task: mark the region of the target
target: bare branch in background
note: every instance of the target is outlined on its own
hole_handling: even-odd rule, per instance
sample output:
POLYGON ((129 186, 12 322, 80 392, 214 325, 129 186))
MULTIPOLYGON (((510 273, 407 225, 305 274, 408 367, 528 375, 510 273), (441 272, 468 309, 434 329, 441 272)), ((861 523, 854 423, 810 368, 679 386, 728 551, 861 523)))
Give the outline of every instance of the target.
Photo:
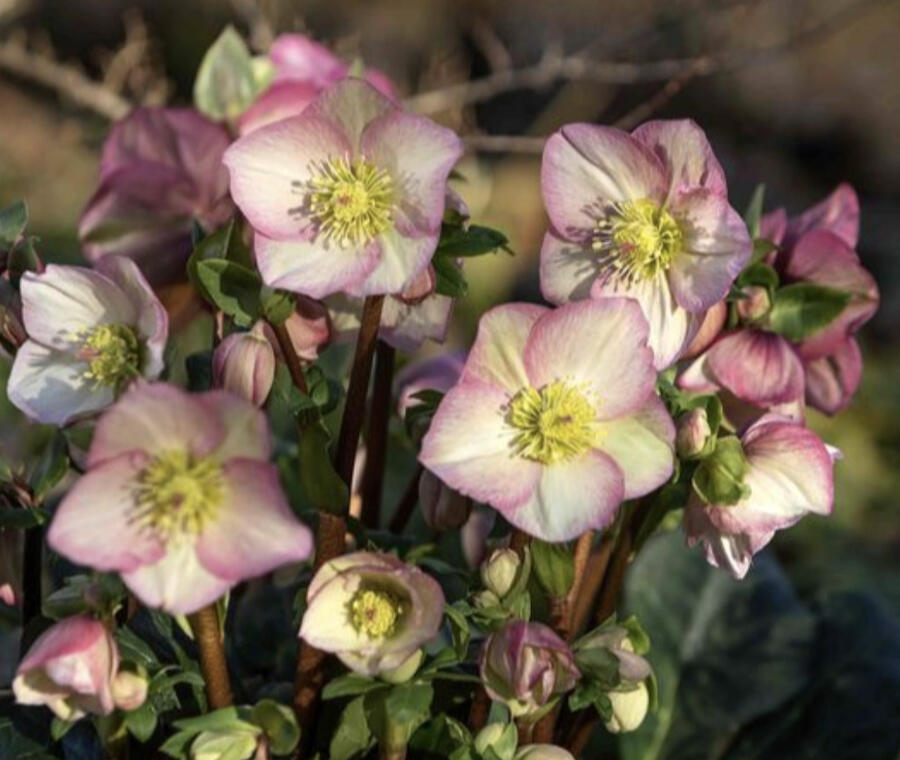
POLYGON ((499 37, 493 27, 481 16, 475 16, 472 21, 470 29, 470 35, 472 40, 486 60, 491 70, 495 72, 508 70, 512 68, 513 63, 511 55, 503 42, 499 37))
POLYGON ((236 15, 244 21, 248 28, 250 46, 257 51, 267 51, 274 40, 275 35, 273 29, 259 0, 231 0, 231 5, 236 15))

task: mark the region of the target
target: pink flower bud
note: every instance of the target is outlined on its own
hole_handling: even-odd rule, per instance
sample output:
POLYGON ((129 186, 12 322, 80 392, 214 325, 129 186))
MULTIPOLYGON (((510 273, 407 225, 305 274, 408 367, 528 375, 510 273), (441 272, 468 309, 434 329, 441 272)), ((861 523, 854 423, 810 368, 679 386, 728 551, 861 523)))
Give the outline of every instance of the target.
POLYGON ((441 531, 451 530, 461 527, 467 520, 471 511, 471 501, 463 495, 447 486, 428 470, 424 470, 419 481, 419 500, 423 517, 427 525, 434 530, 441 531))
POLYGON ((573 655, 566 643, 547 626, 540 623, 514 621, 492 634, 485 643, 480 656, 480 677, 491 699, 504 702, 515 717, 535 712, 556 696, 573 689, 581 675, 575 664, 573 655))
POLYGON ((225 338, 215 351, 212 364, 213 380, 214 386, 223 388, 249 401, 257 406, 263 405, 271 389, 275 372, 275 355, 271 345, 264 335, 264 323, 258 322, 250 332, 234 333, 225 338))
POLYGON ((103 624, 85 614, 68 618, 52 626, 36 640, 19 666, 12 684, 17 703, 27 705, 45 705, 63 720, 75 720, 87 713, 106 716, 115 708, 112 687, 112 682, 118 667, 118 652, 113 638, 103 624))
POLYGON ((676 438, 676 451, 681 459, 689 459, 696 458, 705 453, 709 443, 711 432, 707 416, 706 410, 702 408, 696 408, 684 413, 678 420, 676 438))
POLYGON ((114 703, 119 709, 128 711, 137 709, 145 702, 148 690, 148 680, 140 674, 127 671, 120 671, 113 680, 111 686, 114 703))
POLYGON ((739 315, 744 322, 753 322, 759 320, 767 314, 771 306, 771 300, 767 289, 760 286, 749 286, 743 289, 743 297, 736 302, 736 308, 739 315))

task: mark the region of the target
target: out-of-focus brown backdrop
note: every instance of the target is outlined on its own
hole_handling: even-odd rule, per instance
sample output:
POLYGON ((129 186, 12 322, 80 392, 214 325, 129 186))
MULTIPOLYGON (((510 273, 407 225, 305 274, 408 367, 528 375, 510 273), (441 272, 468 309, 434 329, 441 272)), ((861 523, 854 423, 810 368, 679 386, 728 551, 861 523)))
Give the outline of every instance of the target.
POLYGON ((779 538, 775 545, 801 590, 842 585, 877 587, 900 611, 900 512, 900 346, 895 329, 900 313, 900 269, 896 261, 900 227, 900 2, 880 0, 417 0, 140 0, 0 0, 0 206, 24 196, 47 260, 76 260, 76 222, 96 180, 98 151, 108 124, 63 77, 40 67, 43 60, 135 103, 189 103, 194 72, 206 48, 229 22, 246 34, 259 51, 280 31, 303 31, 391 75, 405 96, 438 91, 438 95, 411 101, 468 136, 472 149, 460 168, 468 181, 460 187, 476 218, 509 234, 517 257, 484 257, 468 266, 471 294, 459 309, 451 341, 466 342, 482 309, 503 299, 538 299, 537 256, 546 223, 539 196, 539 138, 570 121, 630 124, 647 116, 692 117, 706 129, 727 173, 733 205, 743 209, 756 183, 766 182, 766 202, 796 212, 827 194, 839 181, 851 181, 860 195, 862 210, 861 258, 882 285, 882 309, 861 336, 867 363, 864 382, 854 407, 834 421, 813 415, 812 423, 845 452, 839 470, 835 516, 831 520, 811 519, 779 538), (23 50, 35 64, 12 74, 23 50))

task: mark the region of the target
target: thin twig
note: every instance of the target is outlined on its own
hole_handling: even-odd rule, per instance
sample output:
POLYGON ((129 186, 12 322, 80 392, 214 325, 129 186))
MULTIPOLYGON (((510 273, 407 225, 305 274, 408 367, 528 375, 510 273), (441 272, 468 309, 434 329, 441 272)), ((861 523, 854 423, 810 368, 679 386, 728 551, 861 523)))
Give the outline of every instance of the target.
POLYGON ((232 693, 220 628, 219 618, 215 602, 188 616, 189 621, 199 653, 201 669, 206 685, 206 691, 210 708, 218 709, 232 705, 232 693))
POLYGON ((308 395, 308 389, 304 373, 300 359, 294 347, 284 323, 279 324, 269 323, 276 337, 279 347, 284 358, 294 384, 304 395, 308 395))
POLYGON ((575 601, 570 635, 573 639, 580 633, 588 619, 596 596, 600 589, 609 563, 614 545, 613 535, 612 531, 607 531, 603 536, 599 545, 594 549, 589 558, 584 573, 584 578, 575 601))
POLYGON ((362 503, 361 520, 368 529, 377 528, 380 523, 383 485, 384 481, 391 407, 393 374, 395 362, 395 349, 383 341, 378 341, 376 349, 375 368, 368 430, 366 438, 366 459, 361 488, 362 503))
POLYGON ((629 131, 663 108, 693 79, 703 73, 703 66, 699 64, 687 69, 677 76, 671 79, 648 99, 640 103, 615 122, 614 127, 629 131))

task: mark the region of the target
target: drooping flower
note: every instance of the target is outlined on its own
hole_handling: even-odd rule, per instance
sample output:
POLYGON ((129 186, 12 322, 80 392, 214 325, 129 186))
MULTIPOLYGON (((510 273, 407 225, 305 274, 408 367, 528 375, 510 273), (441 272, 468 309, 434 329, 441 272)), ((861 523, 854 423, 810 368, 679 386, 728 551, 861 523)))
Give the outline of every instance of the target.
POLYGON ((305 560, 312 552, 311 532, 294 518, 279 484, 277 470, 269 461, 271 443, 266 418, 252 404, 223 390, 191 395, 169 384, 137 384, 98 423, 87 459, 87 471, 62 500, 48 531, 48 544, 70 560, 99 570, 120 572, 124 582, 145 605, 184 615, 211 603, 240 581, 263 574, 285 564, 305 560))
POLYGON ((256 406, 262 406, 269 394, 274 380, 276 365, 275 354, 271 344, 265 335, 265 322, 258 322, 250 331, 233 333, 224 339, 214 352, 212 360, 212 378, 214 387, 223 388, 251 402, 256 406))
MULTIPOLYGON (((244 135, 262 126, 301 113, 315 98, 325 88, 347 77, 350 73, 350 66, 325 47, 302 34, 282 34, 274 41, 269 52, 269 58, 275 69, 275 80, 241 116, 238 123, 240 134, 244 135)), ((392 82, 378 70, 367 69, 363 75, 364 79, 389 98, 395 99, 396 95, 392 82)))
POLYGON ((462 152, 461 140, 451 131, 404 111, 365 82, 350 77, 328 88, 298 116, 268 125, 238 140, 224 155, 231 175, 231 194, 257 232, 254 245, 258 265, 266 284, 320 298, 340 291, 359 296, 402 292, 427 267, 437 244, 443 212, 447 176, 462 152))
POLYGON ((162 283, 183 277, 185 262, 192 249, 192 227, 196 223, 209 232, 227 221, 234 210, 228 191, 228 176, 221 159, 231 140, 225 129, 192 109, 138 108, 113 127, 104 145, 100 166, 100 181, 81 218, 79 233, 85 256, 93 263, 112 253, 133 258, 151 282, 162 283))
POLYGON ((45 705, 58 717, 66 721, 76 720, 86 714, 109 715, 115 707, 112 686, 118 668, 119 656, 114 640, 103 624, 86 614, 67 618, 53 625, 35 641, 18 667, 12 686, 17 703, 28 705, 45 705))
POLYGON ((650 324, 650 345, 654 352, 656 368, 665 368, 682 355, 696 332, 704 312, 727 294, 729 286, 750 258, 752 244, 745 223, 728 202, 724 175, 702 130, 691 121, 649 121, 629 134, 616 129, 585 124, 566 125, 546 142, 542 167, 542 192, 552 227, 545 237, 541 253, 541 287, 545 298, 555 304, 591 297, 627 296, 638 300, 650 324))
POLYGON ((438 583, 420 570, 386 553, 357 552, 336 558, 322 566, 311 581, 307 594, 308 605, 301 624, 300 635, 307 643, 321 650, 334 653, 349 669, 368 675, 384 675, 401 668, 411 657, 418 657, 419 648, 437 635, 443 616, 444 595, 438 583))
POLYGON ((791 526, 807 514, 829 515, 833 502, 833 455, 814 433, 802 426, 776 415, 766 415, 751 426, 740 439, 747 465, 744 483, 746 495, 733 504, 707 504, 694 492, 685 510, 684 525, 689 545, 703 544, 708 563, 726 569, 740 579, 746 574, 754 554, 768 544, 776 531, 791 526))
POLYGON ((491 698, 504 703, 516 717, 536 712, 553 698, 573 689, 581 676, 569 647, 552 629, 542 623, 518 621, 512 621, 488 637, 481 652, 479 664, 482 683, 491 698))
POLYGON ((421 447, 420 461, 447 484, 474 499, 491 505, 516 527, 548 541, 567 541, 590 529, 600 529, 611 523, 621 502, 652 491, 672 475, 675 426, 655 391, 655 370, 647 343, 648 325, 638 305, 630 299, 610 299, 578 301, 554 310, 535 305, 513 304, 497 307, 483 316, 459 383, 443 398, 421 447))
POLYGON ((29 416, 44 423, 63 425, 76 418, 93 414, 109 406, 135 378, 158 378, 164 367, 163 355, 168 333, 168 321, 166 312, 135 264, 125 257, 111 256, 103 259, 94 270, 78 267, 49 265, 42 274, 25 273, 21 281, 24 325, 29 338, 18 350, 7 387, 8 399, 29 416))

